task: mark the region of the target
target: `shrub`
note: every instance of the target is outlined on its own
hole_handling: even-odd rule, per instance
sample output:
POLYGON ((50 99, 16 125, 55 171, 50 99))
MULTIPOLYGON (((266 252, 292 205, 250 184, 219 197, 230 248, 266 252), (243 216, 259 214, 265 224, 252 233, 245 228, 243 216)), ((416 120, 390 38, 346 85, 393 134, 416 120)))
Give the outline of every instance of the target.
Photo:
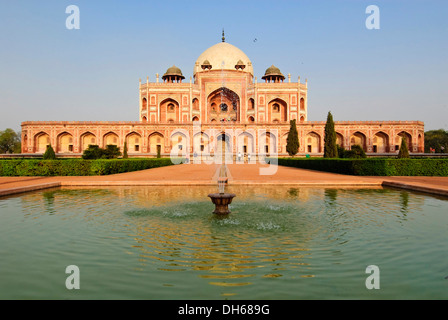
POLYGON ((48 160, 25 159, 15 160, 0 160, 0 176, 81 176, 104 175, 128 172, 153 168, 172 165, 174 164, 170 158, 162 158, 158 159, 106 159, 86 160, 82 159, 48 160))
POLYGON ((82 158, 87 160, 88 159, 98 159, 102 157, 103 153, 104 150, 98 147, 100 146, 97 145, 89 145, 87 149, 83 152, 82 158))
POLYGON ((366 176, 448 176, 448 159, 393 159, 395 158, 348 159, 302 158, 278 158, 278 164, 280 165, 315 170, 344 174, 366 176))
POLYGON ((337 143, 336 148, 337 146, 338 157, 340 158, 344 158, 344 154, 346 150, 341 146, 340 147, 337 143))
POLYGON ((54 150, 51 145, 48 145, 46 150, 44 154, 43 155, 43 160, 52 160, 56 159, 55 151, 54 150))
POLYGON ((82 157, 82 158, 86 160, 89 159, 113 159, 118 157, 122 154, 121 153, 116 145, 108 145, 107 144, 106 149, 99 148, 99 146, 97 145, 89 145, 88 149, 84 150, 82 157))
POLYGON ((118 157, 122 154, 121 153, 119 149, 116 145, 107 145, 105 150, 104 150, 102 158, 105 159, 113 159, 118 157))
POLYGON ((363 149, 360 145, 353 145, 351 148, 351 150, 345 150, 343 153, 342 159, 343 158, 366 158, 366 155, 363 149))

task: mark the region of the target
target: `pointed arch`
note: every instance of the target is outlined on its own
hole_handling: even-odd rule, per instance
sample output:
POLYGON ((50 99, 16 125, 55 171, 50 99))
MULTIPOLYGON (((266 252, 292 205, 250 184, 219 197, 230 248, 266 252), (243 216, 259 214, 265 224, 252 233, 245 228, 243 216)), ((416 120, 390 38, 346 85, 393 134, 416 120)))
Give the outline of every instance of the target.
POLYGON ((72 153, 73 151, 73 135, 67 132, 61 132, 57 137, 57 144, 55 150, 56 153, 72 153))
POLYGON ((34 136, 34 152, 39 153, 44 153, 49 145, 51 145, 50 135, 47 132, 41 131, 34 136))
POLYGON ((300 107, 299 105, 300 111, 303 111, 304 113, 305 109, 305 100, 302 96, 300 99, 300 107))
POLYGON ((366 136, 363 132, 359 131, 355 131, 357 132, 352 133, 350 137, 350 146, 356 145, 360 145, 363 150, 366 151, 367 149, 367 141, 366 136))
POLYGON ((244 156, 244 154, 252 154, 256 152, 255 147, 255 139, 254 132, 246 131, 242 131, 237 137, 237 152, 241 152, 244 156))
POLYGON ((344 137, 341 133, 337 132, 336 133, 336 144, 343 148, 345 148, 344 137))
POLYGON ((179 104, 175 99, 169 98, 165 98, 167 99, 162 100, 159 105, 160 115, 160 120, 162 123, 171 122, 180 122, 181 118, 180 117, 180 109, 179 104))
POLYGON ((218 155, 218 164, 225 156, 225 161, 228 161, 232 159, 233 142, 233 138, 231 132, 222 131, 215 135, 215 145, 214 149, 216 152, 217 157, 218 155))
POLYGON ((170 138, 172 152, 177 152, 177 153, 180 157, 182 154, 189 153, 189 147, 190 142, 188 138, 188 132, 183 129, 179 129, 172 132, 170 138))
POLYGON ((287 121, 287 104, 285 100, 278 98, 276 98, 268 102, 268 122, 283 122, 287 121))
POLYGON ((111 131, 103 135, 103 148, 106 148, 108 144, 109 145, 117 145, 115 146, 119 147, 119 135, 114 132, 111 131))
POLYGON ((305 149, 307 153, 320 153, 322 152, 321 147, 321 136, 316 132, 314 131, 310 131, 312 132, 307 133, 305 137, 305 149))
POLYGON ((406 131, 404 130, 403 130, 396 135, 395 140, 395 150, 398 151, 401 145, 401 142, 403 138, 405 138, 407 143, 408 150, 410 151, 414 150, 412 148, 412 135, 406 131))
POLYGON ((232 90, 225 87, 220 87, 210 93, 207 97, 207 109, 208 119, 211 119, 213 115, 213 117, 217 117, 219 121, 226 120, 230 120, 236 122, 240 122, 240 98, 238 94, 232 90))
POLYGON ((424 152, 424 134, 423 132, 419 132, 418 135, 418 152, 424 152))
POLYGON ((195 152, 198 154, 206 153, 207 155, 210 151, 210 137, 205 133, 201 131, 202 132, 197 132, 193 137, 193 152, 195 152))
POLYGON ((126 135, 125 140, 127 144, 127 148, 129 153, 140 153, 142 148, 141 149, 143 141, 142 140, 142 136, 138 133, 134 131, 126 135))
POLYGON ((98 145, 98 143, 96 135, 89 131, 88 131, 81 134, 80 139, 80 150, 83 151, 87 149, 88 149, 89 145, 98 145))
POLYGON ((155 155, 159 152, 160 154, 165 152, 165 150, 164 135, 161 133, 156 131, 156 132, 151 133, 148 137, 148 145, 149 149, 148 152, 155 155))
POLYGON ((274 153, 274 154, 278 152, 277 150, 278 150, 277 136, 271 132, 267 131, 260 134, 259 141, 258 140, 260 154, 264 154, 268 155, 274 153))
POLYGON ((199 100, 196 98, 195 97, 192 101, 192 109, 195 110, 199 110, 199 100))
POLYGON ((386 133, 382 131, 378 131, 373 135, 373 139, 372 144, 374 153, 385 153, 389 152, 390 144, 389 139, 389 135, 386 133))
POLYGON ((279 152, 285 152, 286 154, 287 139, 289 134, 289 130, 288 132, 284 133, 281 139, 281 145, 279 147, 279 152))
POLYGON ((255 100, 253 98, 249 98, 248 103, 248 110, 254 110, 255 108, 255 100))

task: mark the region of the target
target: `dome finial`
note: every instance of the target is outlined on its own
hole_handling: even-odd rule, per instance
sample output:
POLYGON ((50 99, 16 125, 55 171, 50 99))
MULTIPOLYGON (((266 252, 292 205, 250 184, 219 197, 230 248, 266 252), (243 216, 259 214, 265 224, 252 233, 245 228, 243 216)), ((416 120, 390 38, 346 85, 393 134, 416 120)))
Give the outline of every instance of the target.
POLYGON ((223 27, 222 36, 222 42, 225 42, 225 38, 224 29, 223 27))

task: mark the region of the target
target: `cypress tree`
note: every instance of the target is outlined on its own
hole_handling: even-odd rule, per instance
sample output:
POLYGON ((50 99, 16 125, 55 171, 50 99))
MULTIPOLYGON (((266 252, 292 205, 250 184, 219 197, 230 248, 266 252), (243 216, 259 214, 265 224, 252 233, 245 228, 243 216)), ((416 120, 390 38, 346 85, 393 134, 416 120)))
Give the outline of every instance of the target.
POLYGON ((326 125, 325 126, 324 148, 324 158, 337 158, 338 156, 338 152, 336 142, 336 133, 334 127, 334 123, 333 118, 331 112, 328 112, 326 125))
POLYGON ((56 156, 54 150, 51 145, 48 145, 46 150, 43 156, 43 160, 52 160, 56 159, 56 156))
POLYGON ((398 158, 410 158, 406 140, 406 137, 403 136, 402 139, 401 144, 398 155, 398 158))
POLYGON ((128 157, 128 152, 127 154, 128 149, 127 147, 127 143, 125 140, 123 150, 123 159, 127 159, 128 157))
POLYGON ((290 156, 296 155, 299 149, 299 142, 297 129, 296 124, 296 120, 294 119, 290 121, 290 129, 288 134, 287 141, 286 150, 290 156))

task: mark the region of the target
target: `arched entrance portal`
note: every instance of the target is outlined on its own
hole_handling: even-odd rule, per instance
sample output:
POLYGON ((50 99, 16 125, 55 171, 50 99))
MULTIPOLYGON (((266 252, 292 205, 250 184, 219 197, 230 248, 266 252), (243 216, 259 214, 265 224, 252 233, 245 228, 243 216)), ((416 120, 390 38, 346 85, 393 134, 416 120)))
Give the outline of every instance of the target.
POLYGON ((376 153, 384 153, 389 152, 389 137, 386 133, 382 132, 379 132, 375 134, 373 138, 373 152, 376 153))
POLYGON ((208 119, 216 119, 221 122, 240 122, 240 100, 238 95, 233 91, 225 87, 221 87, 211 93, 208 97, 208 119))

